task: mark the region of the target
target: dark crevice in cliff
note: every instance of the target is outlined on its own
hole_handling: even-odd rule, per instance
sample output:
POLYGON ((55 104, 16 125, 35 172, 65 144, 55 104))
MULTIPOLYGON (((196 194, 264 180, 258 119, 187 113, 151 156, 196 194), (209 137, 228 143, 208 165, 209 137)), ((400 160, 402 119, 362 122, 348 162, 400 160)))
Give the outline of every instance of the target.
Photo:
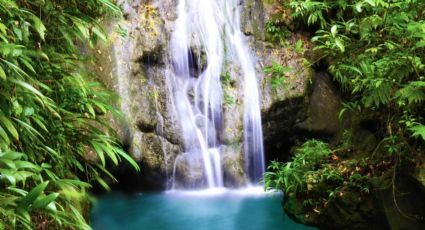
POLYGON ((164 63, 164 59, 162 55, 165 52, 162 52, 162 47, 160 46, 156 47, 155 48, 155 49, 147 51, 144 51, 142 55, 136 60, 140 65, 148 67, 156 66, 165 64, 164 63))
POLYGON ((294 149, 308 139, 319 139, 324 140, 332 144, 338 141, 340 126, 340 122, 337 117, 340 107, 340 98, 339 93, 334 86, 334 83, 326 72, 316 72, 312 80, 313 84, 309 87, 307 95, 296 98, 290 99, 273 104, 268 111, 263 112, 263 122, 264 144, 267 161, 274 160, 285 161, 289 160, 294 149))
POLYGON ((303 98, 297 98, 286 102, 275 105, 267 112, 263 114, 264 145, 267 163, 272 160, 287 161, 290 159, 293 148, 303 143, 305 140, 314 138, 315 139, 331 140, 335 135, 321 131, 307 130, 300 127, 301 122, 307 119, 305 111, 304 100, 303 98))
MULTIPOLYGON (((134 193, 143 192, 151 192, 164 191, 166 188, 166 175, 160 174, 161 170, 157 168, 153 168, 148 164, 142 161, 143 162, 137 162, 141 170, 140 172, 135 171, 132 166, 125 162, 120 163, 118 166, 114 166, 108 163, 106 168, 108 169, 117 181, 113 181, 113 180, 104 174, 102 177, 110 187, 113 191, 117 191, 130 194, 134 193)), ((97 183, 92 186, 91 192, 92 194, 99 195, 103 194, 107 192, 107 191, 97 183)))
POLYGON ((137 125, 138 129, 143 132, 146 133, 151 133, 155 132, 156 128, 156 123, 149 123, 143 122, 139 122, 137 125))

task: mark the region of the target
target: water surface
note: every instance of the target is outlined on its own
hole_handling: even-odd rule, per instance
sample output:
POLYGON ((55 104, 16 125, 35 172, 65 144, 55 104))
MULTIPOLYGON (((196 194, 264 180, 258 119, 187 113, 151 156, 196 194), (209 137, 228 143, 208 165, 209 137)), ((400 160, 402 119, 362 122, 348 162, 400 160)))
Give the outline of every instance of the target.
POLYGON ((256 189, 246 190, 223 190, 217 189, 200 192, 168 192, 152 194, 141 194, 129 196, 113 193, 100 197, 93 210, 92 217, 92 222, 94 230, 217 230, 272 230, 276 229, 299 230, 314 229, 293 222, 288 216, 284 215, 281 205, 281 195, 277 193, 271 194, 266 194, 256 189))

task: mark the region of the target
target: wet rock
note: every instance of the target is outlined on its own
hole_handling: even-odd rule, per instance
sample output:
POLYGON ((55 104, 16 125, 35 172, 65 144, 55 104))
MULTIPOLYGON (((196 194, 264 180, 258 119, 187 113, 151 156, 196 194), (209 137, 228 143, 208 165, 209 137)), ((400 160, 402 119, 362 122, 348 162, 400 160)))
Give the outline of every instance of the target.
POLYGON ((204 163, 202 158, 199 154, 187 153, 183 153, 178 156, 175 160, 174 164, 175 164, 173 173, 174 178, 173 183, 173 189, 186 189, 203 187, 207 187, 208 185, 205 180, 206 176, 204 170, 204 163))
POLYGON ((243 33, 248 36, 253 36, 254 38, 264 40, 264 30, 265 20, 266 20, 263 1, 255 0, 247 0, 242 2, 243 7, 241 17, 241 25, 243 33))
POLYGON ((166 36, 167 33, 164 30, 164 20, 162 19, 157 7, 152 4, 146 3, 140 5, 138 18, 139 22, 139 26, 135 30, 133 35, 136 40, 136 46, 134 47, 134 51, 133 60, 148 65, 164 64, 164 58, 161 56, 165 53, 164 50, 167 41, 166 36))
POLYGON ((222 146, 222 164, 224 183, 224 187, 231 187, 236 188, 246 186, 249 182, 245 172, 244 165, 244 160, 242 148, 242 144, 233 144, 235 145, 222 146))
POLYGON ((131 146, 130 151, 135 159, 140 162, 143 173, 140 175, 146 183, 145 186, 149 187, 166 188, 168 184, 169 180, 171 180, 174 160, 181 150, 179 146, 173 145, 163 138, 153 133, 145 133, 136 131, 133 137, 133 141, 131 146))
POLYGON ((243 141, 243 127, 244 105, 243 80, 244 76, 240 72, 239 68, 230 62, 225 67, 222 74, 223 101, 223 114, 224 118, 223 129, 219 139, 225 144, 228 145, 240 143, 243 141))
POLYGON ((335 200, 329 202, 325 208, 321 207, 317 207, 314 212, 308 212, 306 215, 306 210, 300 201, 294 196, 287 197, 283 203, 285 212, 294 220, 300 223, 317 227, 321 229, 348 229, 352 230, 369 229, 389 229, 383 210, 376 207, 381 207, 378 199, 372 196, 360 199, 358 195, 350 192, 346 191, 343 196, 336 197, 335 200))
POLYGON ((257 42, 255 46, 257 56, 259 59, 257 69, 257 73, 261 78, 262 104, 262 112, 266 111, 273 106, 273 104, 279 103, 297 98, 303 98, 307 96, 309 92, 308 90, 313 78, 314 71, 309 67, 304 64, 305 60, 303 55, 294 51, 293 49, 282 47, 269 46, 267 42, 257 42), (268 74, 264 74, 264 68, 272 66, 275 62, 276 63, 284 67, 290 68, 291 70, 282 76, 280 81, 276 82, 274 77, 268 74))
POLYGON ((412 176, 422 188, 422 189, 425 193, 425 156, 423 153, 420 158, 419 156, 418 159, 413 171, 412 176))
POLYGON ((323 133, 331 135, 337 135, 341 129, 340 124, 338 117, 339 112, 341 108, 341 100, 329 74, 323 73, 316 73, 313 80, 314 82, 312 86, 312 92, 309 98, 307 115, 307 119, 299 124, 298 123, 298 127, 307 131, 311 131, 323 133))

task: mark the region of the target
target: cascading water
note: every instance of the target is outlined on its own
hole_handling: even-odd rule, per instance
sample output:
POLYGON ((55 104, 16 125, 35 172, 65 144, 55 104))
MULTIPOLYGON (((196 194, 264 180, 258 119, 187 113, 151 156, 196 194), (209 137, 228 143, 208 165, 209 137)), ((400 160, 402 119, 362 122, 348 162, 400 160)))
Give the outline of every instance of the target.
POLYGON ((222 132, 223 120, 222 98, 223 92, 220 81, 225 55, 239 66, 244 77, 244 148, 246 172, 252 182, 258 182, 264 172, 264 159, 259 96, 254 67, 248 47, 244 36, 241 32, 238 5, 236 0, 180 0, 178 6, 178 15, 171 38, 171 57, 172 69, 166 78, 173 96, 174 116, 179 120, 184 142, 185 152, 177 157, 175 161, 173 177, 176 184, 176 169, 179 164, 183 164, 187 171, 195 171, 201 167, 201 176, 195 177, 190 185, 183 187, 198 188, 212 188, 223 187, 223 177, 219 136, 222 132))

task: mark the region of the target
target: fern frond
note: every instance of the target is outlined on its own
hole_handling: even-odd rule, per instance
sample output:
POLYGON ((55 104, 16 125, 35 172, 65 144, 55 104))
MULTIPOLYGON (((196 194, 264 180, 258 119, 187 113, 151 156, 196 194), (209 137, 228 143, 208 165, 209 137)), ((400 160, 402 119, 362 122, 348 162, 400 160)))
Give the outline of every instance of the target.
POLYGON ((363 101, 366 107, 376 106, 378 107, 381 105, 386 105, 390 101, 391 97, 392 86, 390 82, 387 81, 377 80, 373 86, 373 84, 368 87, 363 98, 363 101))
POLYGON ((408 101, 409 104, 417 104, 422 102, 425 101, 425 81, 413 81, 411 82, 410 82, 402 88, 396 93, 396 97, 401 100, 404 101, 408 101))
POLYGON ((410 129, 413 133, 412 136, 415 137, 421 137, 425 142, 425 125, 423 125, 419 123, 418 123, 410 128, 410 129))

